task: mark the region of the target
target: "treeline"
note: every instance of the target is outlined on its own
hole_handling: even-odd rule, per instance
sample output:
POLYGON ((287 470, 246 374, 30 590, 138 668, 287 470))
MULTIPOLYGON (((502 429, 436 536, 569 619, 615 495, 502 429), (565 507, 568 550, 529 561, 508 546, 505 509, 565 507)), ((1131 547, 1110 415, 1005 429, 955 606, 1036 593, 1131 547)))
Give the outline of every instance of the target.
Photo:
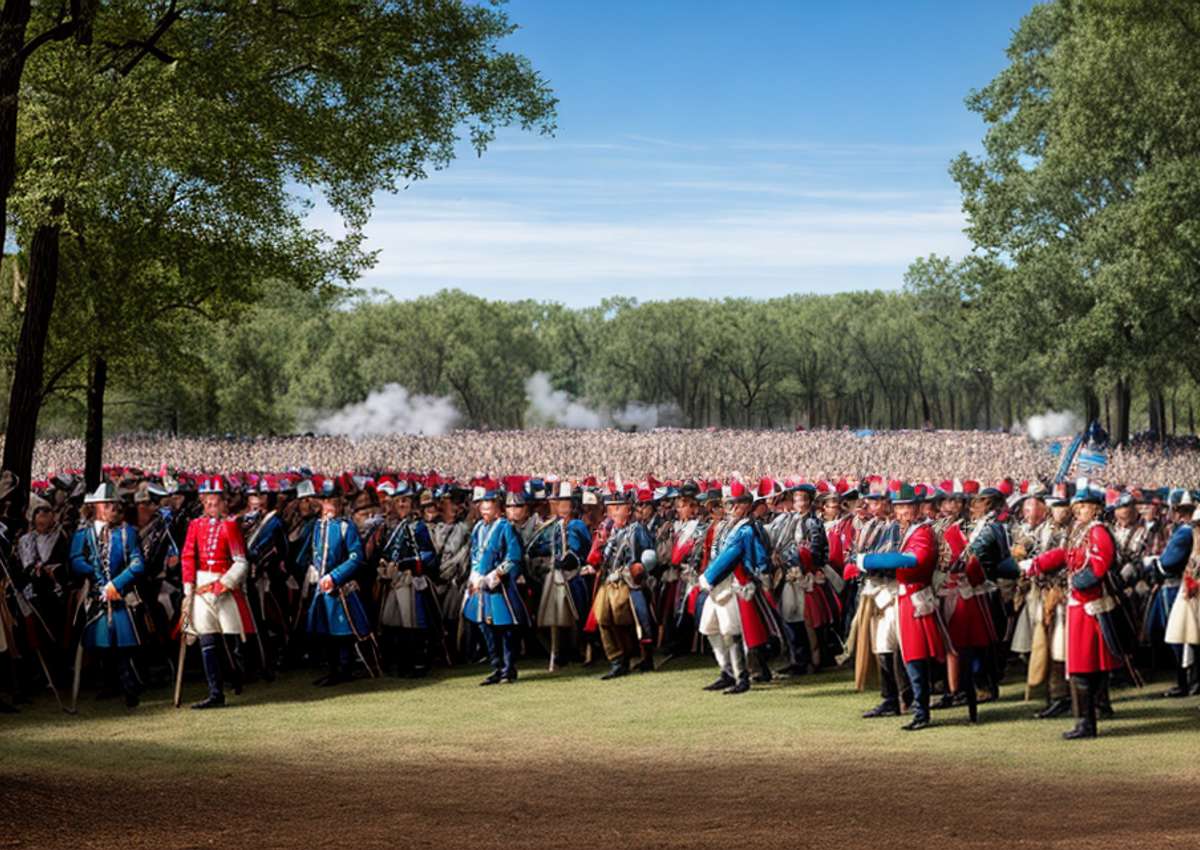
MULTIPOLYGON (((453 290, 412 300, 330 298, 278 286, 261 304, 220 323, 194 322, 189 358, 159 362, 148 348, 135 375, 112 384, 107 419, 115 430, 256 434, 302 431, 322 412, 360 401, 384 384, 399 383, 414 393, 451 397, 466 427, 509 428, 529 424, 525 381, 536 372, 547 372, 553 386, 593 405, 618 409, 634 401, 663 406, 665 421, 686 426, 815 427, 876 427, 1005 428, 1053 408, 1082 410, 1099 392, 1100 416, 1112 424, 1116 400, 1099 385, 1068 369, 1061 345, 1013 335, 985 309, 956 296, 964 269, 940 258, 914 262, 904 290, 754 300, 634 302, 615 298, 582 310, 531 301, 490 301, 453 290)), ((1147 372, 1136 399, 1137 426, 1148 427, 1153 393, 1166 400, 1167 430, 1194 432, 1195 383, 1182 369, 1170 384, 1147 372)), ((71 393, 53 406, 53 425, 77 434, 84 398, 71 393)))

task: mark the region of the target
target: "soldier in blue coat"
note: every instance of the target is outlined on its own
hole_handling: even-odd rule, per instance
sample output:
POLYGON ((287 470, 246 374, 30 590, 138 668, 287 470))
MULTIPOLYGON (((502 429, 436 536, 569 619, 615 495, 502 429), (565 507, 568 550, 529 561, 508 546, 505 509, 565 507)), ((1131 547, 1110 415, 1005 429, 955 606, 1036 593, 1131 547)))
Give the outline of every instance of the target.
POLYGON ((354 522, 341 516, 340 507, 341 498, 336 482, 329 480, 323 482, 319 492, 320 514, 312 527, 307 546, 301 553, 301 566, 306 568, 306 584, 317 585, 308 610, 307 628, 310 635, 325 638, 330 672, 313 683, 319 686, 331 686, 350 680, 349 666, 353 641, 363 639, 370 634, 369 622, 358 594, 358 584, 353 578, 364 560, 363 546, 354 522))
POLYGON ((70 556, 72 571, 88 579, 87 594, 81 609, 85 612, 85 627, 82 637, 83 647, 102 652, 107 693, 114 679, 118 680, 128 707, 135 707, 139 701, 137 678, 132 667, 132 655, 140 641, 125 598, 144 569, 143 555, 136 530, 124 522, 123 507, 112 483, 106 482, 85 497, 85 503, 94 506, 95 519, 75 532, 72 542, 70 556))
POLYGON ((568 629, 578 644, 581 638, 578 630, 582 627, 590 606, 590 588, 587 577, 580 573, 591 547, 591 533, 582 521, 574 516, 576 492, 570 482, 560 482, 550 493, 549 502, 556 518, 542 526, 529 549, 532 556, 546 558, 549 562, 549 569, 545 577, 538 607, 537 625, 551 631, 551 654, 549 668, 553 672, 562 662, 559 645, 559 629, 568 629))
POLYGON ((485 640, 492 672, 479 684, 483 686, 515 683, 517 676, 514 647, 516 630, 529 624, 529 618, 516 583, 523 557, 522 543, 519 535, 508 520, 502 516, 503 492, 499 487, 475 487, 474 496, 480 515, 471 533, 471 570, 462 614, 470 621, 477 624, 485 640))
POLYGON ((388 505, 394 517, 383 530, 378 576, 381 590, 379 621, 385 640, 384 652, 389 650, 399 676, 421 677, 428 673, 430 643, 441 644, 443 625, 432 583, 439 578, 439 557, 425 522, 415 511, 417 490, 411 482, 402 479, 396 486, 388 505))
MULTIPOLYGON (((1195 505, 1191 492, 1184 489, 1174 489, 1167 495, 1173 526, 1168 541, 1160 556, 1145 556, 1144 564, 1150 582, 1156 585, 1153 598, 1146 616, 1145 632, 1154 640, 1164 639, 1170 612, 1176 601, 1193 546, 1192 517, 1195 505)), ((1184 697, 1197 692, 1196 665, 1184 666, 1184 644, 1167 642, 1174 655, 1177 672, 1177 684, 1163 695, 1172 698, 1184 697)))

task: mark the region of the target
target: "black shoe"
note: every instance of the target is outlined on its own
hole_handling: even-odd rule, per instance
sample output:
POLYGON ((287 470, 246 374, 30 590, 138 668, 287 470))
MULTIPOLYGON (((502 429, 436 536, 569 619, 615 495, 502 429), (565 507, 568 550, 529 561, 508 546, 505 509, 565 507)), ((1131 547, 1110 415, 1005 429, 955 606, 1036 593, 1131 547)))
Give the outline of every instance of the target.
POLYGON ((1177 685, 1162 694, 1164 698, 1182 698, 1189 695, 1189 690, 1186 686, 1177 685))
POLYGON ((264 682, 271 683, 275 681, 276 675, 275 671, 269 667, 262 671, 262 678, 264 682))
POLYGON ((735 680, 731 677, 722 674, 718 679, 703 688, 706 691, 723 691, 735 684, 735 680))
POLYGON ((802 665, 796 664, 792 664, 774 671, 774 675, 782 677, 798 676, 805 675, 809 672, 808 668, 802 665))
POLYGON ((899 716, 900 712, 897 706, 886 703, 881 704, 870 710, 862 714, 863 719, 868 719, 882 717, 899 716))
POLYGON ((503 677, 499 680, 499 684, 506 685, 511 685, 515 684, 517 680, 516 675, 511 677, 503 677))
POLYGON ((635 668, 637 672, 652 672, 655 670, 652 658, 645 658, 635 668))
POLYGON ((1047 719, 1060 716, 1068 712, 1071 707, 1071 701, 1068 699, 1057 699, 1050 702, 1043 710, 1037 712, 1032 716, 1036 719, 1047 719))
POLYGON ((955 707, 956 703, 956 693, 947 692, 936 702, 931 705, 931 710, 941 710, 955 707))
POLYGON ((901 729, 905 731, 916 731, 927 728, 932 725, 929 717, 916 716, 909 723, 902 726, 901 729))
POLYGON ((492 674, 480 682, 480 686, 488 686, 495 685, 501 682, 502 678, 497 674, 492 674))
POLYGON ((4 701, 0 700, 0 714, 12 714, 19 713, 19 709, 12 705, 4 701))
POLYGON ((227 704, 223 695, 219 696, 210 696, 203 700, 192 705, 191 708, 197 710, 209 709, 223 707, 227 704))
POLYGON ((770 670, 763 670, 763 671, 753 676, 752 679, 755 683, 763 684, 770 683, 773 679, 773 675, 770 670))
POLYGON ((138 694, 134 692, 130 692, 125 695, 125 703, 128 708, 136 708, 140 703, 140 698, 138 694))
POLYGON ((233 683, 232 688, 234 694, 240 696, 243 691, 243 682, 240 680, 233 683))
POLYGON ((750 691, 750 683, 745 679, 740 679, 732 686, 724 690, 722 693, 726 695, 741 694, 750 691))
POLYGON ((628 675, 629 671, 628 665, 623 661, 616 661, 611 664, 609 671, 600 677, 601 680, 609 680, 628 675))
POLYGON ((1114 716, 1114 711, 1112 705, 1109 703, 1105 703, 1097 706, 1097 712, 1099 717, 1107 719, 1112 719, 1114 716))
POLYGON ((1070 740, 1093 738, 1097 737, 1097 731, 1095 727, 1085 723, 1080 723, 1070 730, 1062 734, 1063 739, 1070 740))

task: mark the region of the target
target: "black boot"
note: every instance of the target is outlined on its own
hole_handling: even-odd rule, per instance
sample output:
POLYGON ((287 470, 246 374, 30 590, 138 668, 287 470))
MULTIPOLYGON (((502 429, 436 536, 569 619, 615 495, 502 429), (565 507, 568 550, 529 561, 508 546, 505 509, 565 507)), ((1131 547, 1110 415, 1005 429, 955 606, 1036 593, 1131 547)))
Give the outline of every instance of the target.
POLYGON ((724 690, 722 694, 729 695, 741 694, 750 691, 750 685, 748 677, 744 675, 738 679, 734 685, 724 690))
POLYGON ((720 676, 713 682, 702 689, 706 691, 722 691, 734 685, 736 681, 733 677, 722 672, 720 676))
POLYGON ((973 687, 967 690, 967 698, 968 718, 969 722, 973 724, 978 722, 978 706, 977 695, 973 687))
POLYGON ((885 701, 881 703, 874 708, 862 714, 863 718, 867 719, 892 716, 899 716, 900 713, 899 708, 895 703, 885 701))
POLYGON ((752 678, 756 683, 770 683, 773 679, 773 675, 769 665, 766 647, 759 647, 755 654, 761 671, 752 678))
POLYGON ((200 635, 202 664, 208 687, 208 695, 206 699, 193 705, 193 709, 204 709, 222 706, 226 703, 223 692, 223 675, 220 654, 224 649, 222 645, 224 638, 219 635, 200 635))
POLYGON ((1188 693, 1193 696, 1200 695, 1200 664, 1194 662, 1188 669, 1188 693))
POLYGON ((1177 684, 1164 693, 1163 696, 1167 698, 1180 698, 1188 696, 1189 692, 1189 669, 1179 666, 1176 671, 1177 675, 1177 684))
POLYGON ((1057 717, 1062 715, 1069 711, 1071 707, 1071 700, 1068 698, 1048 699, 1047 707, 1042 710, 1035 713, 1033 718, 1040 719, 1047 719, 1057 717))
POLYGON ((119 678, 126 706, 130 708, 137 707, 140 701, 140 687, 137 676, 134 670, 131 652, 126 649, 119 649, 117 659, 119 678))
POLYGON ((601 680, 609 680, 628 675, 629 671, 629 667, 628 663, 623 657, 612 662, 611 663, 609 671, 600 677, 601 680))
POLYGON ((1063 738, 1069 740, 1097 737, 1095 694, 1095 685, 1091 675, 1082 675, 1071 678, 1075 689, 1079 713, 1075 728, 1063 733, 1063 738))

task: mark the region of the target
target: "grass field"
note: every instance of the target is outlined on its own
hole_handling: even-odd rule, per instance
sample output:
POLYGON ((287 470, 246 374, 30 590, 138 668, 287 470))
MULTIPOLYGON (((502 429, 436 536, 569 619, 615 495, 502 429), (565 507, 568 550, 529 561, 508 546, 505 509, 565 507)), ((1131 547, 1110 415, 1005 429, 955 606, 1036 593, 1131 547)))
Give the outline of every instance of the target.
MULTIPOLYGON (((480 689, 481 668, 457 668, 424 680, 359 681, 336 689, 313 689, 310 674, 294 673, 272 684, 254 684, 227 709, 205 713, 171 709, 167 690, 151 692, 135 712, 117 703, 82 700, 78 718, 62 715, 47 698, 16 716, 0 718, 0 846, 50 847, 497 846, 705 846, 856 847, 896 840, 948 839, 956 846, 1124 846, 1134 839, 1159 847, 1200 847, 1200 833, 1182 807, 1200 781, 1200 701, 1151 698, 1162 688, 1113 693, 1117 719, 1103 723, 1099 740, 1070 743, 1058 737, 1070 720, 1036 721, 1014 683, 1000 702, 981 707, 981 725, 969 726, 963 709, 935 713, 936 727, 917 733, 902 733, 898 719, 861 720, 874 695, 854 693, 846 671, 778 682, 737 698, 698 690, 714 676, 710 663, 691 660, 610 683, 576 665, 553 675, 526 664, 518 685, 480 689)), ((202 685, 194 683, 184 697, 199 698, 202 685)))

